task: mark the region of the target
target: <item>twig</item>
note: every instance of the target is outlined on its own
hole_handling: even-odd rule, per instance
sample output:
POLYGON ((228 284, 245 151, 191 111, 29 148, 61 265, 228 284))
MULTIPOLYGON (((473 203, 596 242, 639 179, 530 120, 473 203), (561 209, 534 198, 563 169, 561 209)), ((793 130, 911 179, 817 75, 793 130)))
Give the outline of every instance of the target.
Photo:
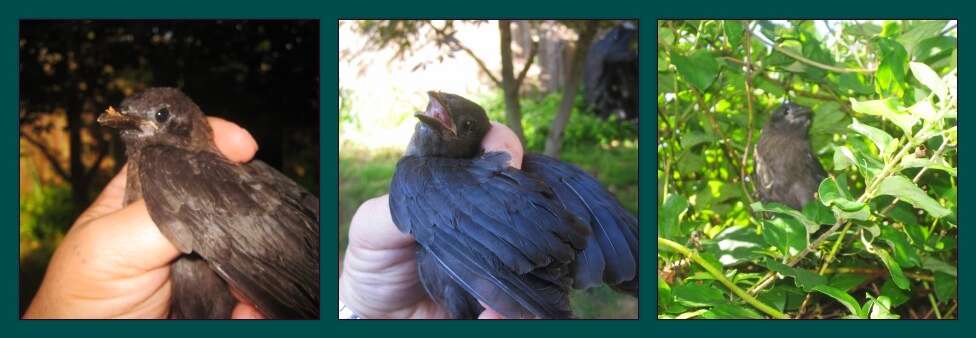
POLYGON ((473 59, 479 67, 497 86, 501 86, 501 81, 495 77, 484 61, 480 58, 469 48, 461 43, 460 41, 453 37, 453 34, 449 34, 446 32, 446 28, 439 28, 429 21, 425 21, 436 33, 438 35, 447 42, 452 44, 463 51, 473 59))
POLYGON ((802 63, 825 70, 841 73, 875 73, 877 69, 853 68, 845 68, 828 65, 809 59, 785 48, 781 47, 770 41, 765 36, 761 36, 753 30, 749 30, 750 34, 756 36, 760 41, 778 51, 802 63))
POLYGON ((789 319, 789 317, 783 313, 760 301, 737 286, 727 278, 721 270, 713 266, 694 251, 680 244, 658 236, 658 242, 659 246, 667 247, 691 259, 701 266, 716 279, 744 301, 760 311, 778 319, 789 319))
POLYGON ((70 180, 71 176, 61 165, 59 160, 43 143, 24 132, 19 133, 22 137, 22 138, 30 143, 35 146, 38 150, 48 161, 51 165, 55 172, 61 177, 65 179, 70 180))
POLYGON ((515 87, 520 89, 529 69, 533 63, 538 51, 538 41, 533 41, 530 48, 530 52, 527 60, 517 77, 515 87))
MULTIPOLYGON (((752 195, 746 182, 747 172, 747 162, 750 151, 754 131, 753 120, 754 113, 753 108, 752 86, 751 84, 753 75, 752 70, 751 45, 751 34, 744 34, 744 47, 746 64, 744 80, 746 92, 748 114, 747 121, 747 133, 746 142, 742 156, 740 171, 740 181, 747 196, 752 195)), ((746 27, 748 30, 751 25, 747 20, 746 27)), ((749 198, 750 206, 753 201, 749 198)))

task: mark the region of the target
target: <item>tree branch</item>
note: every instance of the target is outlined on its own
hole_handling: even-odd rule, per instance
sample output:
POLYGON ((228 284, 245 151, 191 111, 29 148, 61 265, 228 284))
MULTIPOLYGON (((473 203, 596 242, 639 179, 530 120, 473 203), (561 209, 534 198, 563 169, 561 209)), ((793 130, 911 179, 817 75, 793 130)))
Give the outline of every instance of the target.
POLYGON ((28 133, 21 132, 20 134, 23 139, 34 145, 51 165, 54 170, 59 176, 70 182, 71 176, 61 165, 58 158, 42 143, 38 140, 27 134, 28 133))
POLYGON ((781 319, 790 319, 787 315, 781 312, 757 299, 737 286, 726 277, 721 270, 704 259, 696 252, 678 243, 659 237, 658 242, 659 247, 666 247, 679 253, 691 259, 703 268, 717 280, 748 304, 774 318, 781 319))
POLYGON ((425 22, 433 29, 438 36, 446 42, 451 44, 465 52, 468 55, 476 62, 479 67, 490 79, 494 83, 498 86, 501 86, 501 81, 495 76, 492 73, 483 60, 475 54, 473 50, 464 45, 451 34, 447 33, 445 28, 439 28, 429 21, 425 22))
POLYGON ((525 78, 529 69, 533 63, 538 51, 538 41, 533 41, 530 48, 530 52, 527 60, 522 69, 517 76, 515 84, 516 88, 521 88, 523 81, 525 78))
POLYGON ((874 73, 877 69, 853 68, 843 68, 825 64, 809 59, 792 51, 777 45, 764 36, 761 36, 752 30, 748 30, 750 34, 758 38, 762 42, 779 52, 792 58, 802 63, 825 70, 841 73, 874 73))

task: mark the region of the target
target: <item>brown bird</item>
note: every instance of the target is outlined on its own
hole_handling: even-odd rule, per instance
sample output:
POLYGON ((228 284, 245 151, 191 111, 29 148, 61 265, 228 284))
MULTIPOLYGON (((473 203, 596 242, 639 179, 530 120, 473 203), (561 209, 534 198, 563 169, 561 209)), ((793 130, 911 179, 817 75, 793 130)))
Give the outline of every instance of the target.
POLYGON ((188 97, 175 88, 152 88, 123 100, 120 112, 110 108, 97 119, 100 124, 120 129, 128 159, 125 204, 144 198, 151 217, 163 234, 184 254, 173 263, 171 271, 172 284, 171 317, 193 319, 228 318, 237 300, 229 292, 234 288, 268 318, 319 318, 319 199, 261 160, 240 165, 227 159, 217 150, 209 124, 200 108, 188 97))
POLYGON ((774 110, 769 120, 762 130, 759 142, 756 148, 755 167, 757 190, 760 200, 765 203, 774 202, 781 203, 798 210, 802 209, 804 205, 813 199, 821 181, 827 176, 825 171, 813 153, 808 134, 812 112, 809 108, 785 101, 781 106, 774 110))

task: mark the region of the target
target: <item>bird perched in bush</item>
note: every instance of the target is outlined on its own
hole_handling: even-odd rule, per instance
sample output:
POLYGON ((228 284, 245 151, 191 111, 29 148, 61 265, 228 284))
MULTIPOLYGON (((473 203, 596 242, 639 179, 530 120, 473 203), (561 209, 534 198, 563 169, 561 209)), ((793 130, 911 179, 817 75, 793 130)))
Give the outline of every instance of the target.
POLYGON ((808 133, 811 122, 812 112, 809 108, 789 102, 784 102, 780 107, 776 108, 762 130, 759 142, 756 148, 755 169, 757 189, 760 200, 765 203, 774 202, 785 204, 799 211, 805 204, 813 199, 821 181, 828 176, 813 152, 808 133))
POLYGON ((405 154, 398 164, 390 189, 390 208, 394 222, 401 231, 413 235, 418 243, 417 255, 418 273, 423 286, 432 299, 454 318, 476 318, 483 310, 482 303, 506 318, 572 318, 568 295, 571 288, 587 288, 605 283, 636 296, 638 289, 638 250, 637 221, 592 177, 573 165, 541 155, 525 155, 522 170, 508 166, 509 154, 504 152, 482 152, 481 142, 491 127, 488 117, 480 106, 460 96, 430 91, 430 101, 425 112, 415 115, 420 120, 405 154))
POLYGON ((319 318, 319 203, 317 198, 275 169, 260 161, 239 164, 227 159, 217 150, 209 124, 200 108, 188 97, 175 88, 151 88, 123 100, 119 111, 110 108, 97 119, 100 124, 120 129, 128 157, 125 204, 144 198, 151 218, 165 237, 184 253, 171 266, 172 291, 170 317, 191 319, 228 318, 237 301, 230 292, 231 287, 268 318, 319 318))

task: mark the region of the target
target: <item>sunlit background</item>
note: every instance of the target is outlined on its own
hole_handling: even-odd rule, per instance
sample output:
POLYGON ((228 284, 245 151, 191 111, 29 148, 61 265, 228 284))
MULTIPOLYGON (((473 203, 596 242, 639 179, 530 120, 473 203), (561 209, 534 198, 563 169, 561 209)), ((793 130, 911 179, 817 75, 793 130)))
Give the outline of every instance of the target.
MULTIPOLYGON (((636 108, 637 78, 637 22, 615 20, 585 21, 523 20, 516 21, 403 20, 339 21, 339 153, 340 233, 339 262, 345 249, 349 223, 358 206, 366 200, 386 193, 396 164, 408 142, 416 122, 413 114, 426 108, 428 90, 443 91, 461 95, 482 105, 492 119, 510 125, 520 121, 527 151, 551 154, 578 165, 596 177, 636 216, 638 193, 638 112, 636 108), (547 139, 560 127, 552 125, 565 99, 569 118, 557 147, 546 147, 547 139), (522 117, 516 121, 507 118, 505 87, 518 102, 522 117), (515 85, 505 85, 505 69, 510 69, 515 85), (567 88, 576 88, 574 95, 566 96, 567 88), (508 51, 510 68, 504 66, 508 51)), ((572 299, 576 314, 584 318, 636 318, 637 301, 604 287, 575 293, 572 299)))

